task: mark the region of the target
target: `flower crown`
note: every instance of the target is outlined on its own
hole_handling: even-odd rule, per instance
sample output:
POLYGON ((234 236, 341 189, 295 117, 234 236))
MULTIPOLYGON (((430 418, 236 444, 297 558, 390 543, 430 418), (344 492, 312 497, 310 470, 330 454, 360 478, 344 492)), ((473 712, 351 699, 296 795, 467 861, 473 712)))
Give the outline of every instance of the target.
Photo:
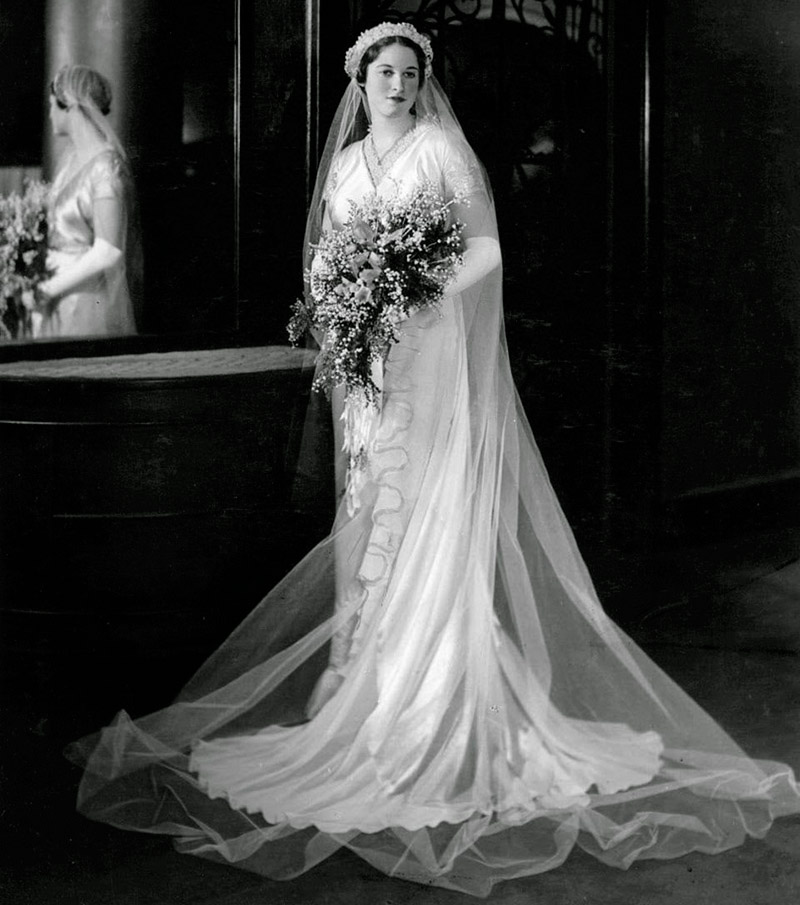
POLYGON ((425 70, 425 76, 430 77, 432 73, 432 66, 433 52, 431 43, 429 38, 421 33, 409 23, 403 22, 396 23, 385 22, 361 33, 354 45, 346 52, 344 68, 347 75, 353 79, 357 76, 359 65, 366 50, 381 39, 391 37, 404 37, 416 43, 422 50, 426 61, 425 70))

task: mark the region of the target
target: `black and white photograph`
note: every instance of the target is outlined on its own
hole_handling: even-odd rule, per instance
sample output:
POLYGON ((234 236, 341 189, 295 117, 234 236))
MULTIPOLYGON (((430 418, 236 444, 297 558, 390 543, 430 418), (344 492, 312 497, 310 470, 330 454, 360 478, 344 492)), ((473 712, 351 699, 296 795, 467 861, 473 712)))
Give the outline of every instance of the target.
POLYGON ((9 905, 782 905, 800 900, 800 4, 772 0, 1 0, 0 34, 0 899, 9 905))

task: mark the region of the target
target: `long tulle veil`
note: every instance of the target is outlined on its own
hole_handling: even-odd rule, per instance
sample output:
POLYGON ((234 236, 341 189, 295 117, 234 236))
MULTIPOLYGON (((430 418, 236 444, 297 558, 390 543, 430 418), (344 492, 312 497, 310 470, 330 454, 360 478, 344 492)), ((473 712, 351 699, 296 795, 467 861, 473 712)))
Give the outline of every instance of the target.
MULTIPOLYGON (((605 615, 550 483, 512 380, 503 327, 502 274, 497 268, 461 293, 456 313, 457 368, 438 377, 462 381, 468 406, 464 430, 451 437, 445 402, 439 435, 457 451, 466 473, 460 523, 442 526, 442 546, 452 552, 460 578, 446 604, 457 614, 461 641, 446 678, 449 694, 435 698, 410 724, 407 710, 381 715, 385 731, 362 760, 355 739, 383 702, 375 678, 366 667, 335 705, 305 723, 305 704, 327 662, 329 644, 339 631, 364 614, 368 595, 342 593, 355 582, 374 511, 366 504, 352 519, 340 508, 331 531, 266 597, 199 670, 169 707, 134 720, 123 710, 112 725, 70 747, 70 756, 84 767, 78 806, 87 816, 120 827, 173 836, 180 851, 230 862, 278 879, 297 875, 344 846, 391 875, 485 896, 497 880, 540 872, 560 864, 576 844, 608 864, 627 868, 635 859, 674 857, 693 850, 718 852, 765 833, 775 816, 800 811, 800 790, 789 766, 752 759, 605 615), (299 802, 308 790, 321 815, 293 819, 290 805, 274 804, 279 814, 252 813, 210 796, 191 768, 191 754, 202 741, 235 738, 257 741, 269 726, 274 749, 295 751, 293 787, 299 802), (623 786, 616 780, 630 738, 643 739, 657 755, 656 764, 623 786), (414 769, 400 778, 393 748, 401 730, 416 733, 414 769), (538 759, 521 757, 533 737, 557 768, 526 785, 527 767, 535 774, 538 759), (381 777, 368 800, 358 800, 364 773, 381 777), (436 765, 460 751, 457 769, 443 778, 436 765), (605 764, 581 759, 588 749, 605 752, 605 764), (595 780, 579 781, 589 768, 601 770, 595 780), (303 725, 303 749, 290 747, 303 725)), ((376 607, 395 603, 409 625, 367 625, 361 645, 374 651, 379 674, 390 631, 414 630, 417 640, 406 648, 411 665, 404 675, 409 696, 419 692, 441 637, 424 597, 403 600, 403 562, 417 526, 437 516, 432 500, 447 463, 430 466, 376 607)), ((476 235, 498 235, 489 185, 436 81, 429 79, 419 98, 417 115, 428 118, 458 155, 471 198, 460 212, 476 235)), ((326 198, 341 150, 362 136, 365 123, 359 86, 349 83, 325 148, 307 225, 307 253, 324 227, 326 198)), ((430 450, 431 463, 441 462, 438 449, 430 450)))

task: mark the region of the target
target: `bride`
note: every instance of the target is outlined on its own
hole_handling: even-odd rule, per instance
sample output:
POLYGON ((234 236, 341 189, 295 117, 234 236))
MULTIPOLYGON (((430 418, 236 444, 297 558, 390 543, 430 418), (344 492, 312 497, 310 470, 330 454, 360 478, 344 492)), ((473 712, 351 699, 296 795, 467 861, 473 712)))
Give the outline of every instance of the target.
MULTIPOLYGON (((464 225, 464 260, 439 311, 418 310, 401 325, 402 335, 374 375, 383 390, 380 409, 361 412, 368 456, 360 480, 343 459, 337 472, 341 503, 330 535, 304 558, 209 659, 168 708, 134 721, 122 711, 112 726, 72 746, 71 756, 85 765, 78 803, 83 814, 119 827, 173 835, 179 851, 230 862, 275 878, 295 877, 344 845, 387 874, 485 897, 497 881, 558 867, 576 845, 607 864, 625 868, 637 859, 675 857, 691 851, 719 852, 765 833, 776 816, 800 810, 800 791, 789 766, 752 760, 604 614, 544 470, 511 377, 503 330, 501 263, 494 209, 488 183, 431 71, 431 43, 408 24, 383 24, 361 35, 345 58, 349 81, 323 157, 306 233, 309 266, 320 232, 342 227, 352 204, 375 193, 402 197, 424 182, 434 184, 464 225)), ((334 415, 341 415, 342 397, 334 395, 334 415)))
POLYGON ((49 193, 49 242, 48 265, 53 274, 37 287, 37 309, 33 312, 34 336, 42 338, 127 334, 136 332, 131 289, 136 277, 138 238, 134 233, 133 188, 128 159, 108 119, 112 97, 111 85, 99 72, 82 65, 64 65, 56 74, 50 86, 50 119, 54 135, 66 140, 66 147, 49 193))

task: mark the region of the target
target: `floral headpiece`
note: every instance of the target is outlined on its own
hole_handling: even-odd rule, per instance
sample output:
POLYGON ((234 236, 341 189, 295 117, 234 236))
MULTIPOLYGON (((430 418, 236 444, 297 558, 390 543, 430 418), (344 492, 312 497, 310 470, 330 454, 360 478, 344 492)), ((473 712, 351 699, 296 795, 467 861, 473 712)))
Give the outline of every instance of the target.
POLYGON ((426 78, 431 76, 433 53, 431 42, 428 37, 422 34, 410 24, 405 22, 384 22, 362 33, 354 44, 346 53, 344 68, 349 77, 355 78, 362 58, 367 49, 381 39, 389 37, 404 37, 416 43, 422 50, 426 61, 425 70, 426 78))

